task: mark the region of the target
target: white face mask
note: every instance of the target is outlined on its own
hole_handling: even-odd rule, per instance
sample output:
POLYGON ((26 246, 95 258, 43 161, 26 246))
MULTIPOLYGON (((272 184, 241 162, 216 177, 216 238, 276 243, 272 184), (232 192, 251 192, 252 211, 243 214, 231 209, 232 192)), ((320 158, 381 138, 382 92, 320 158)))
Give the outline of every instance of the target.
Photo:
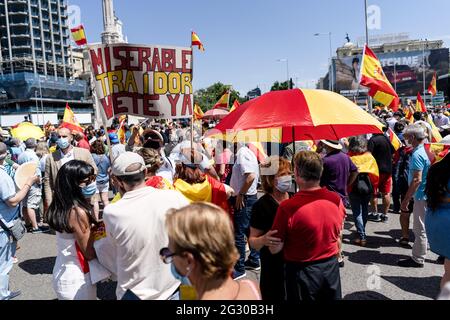
POLYGON ((289 176, 285 176, 279 177, 277 179, 276 189, 281 192, 283 193, 287 192, 291 189, 292 185, 292 178, 289 174, 289 176))

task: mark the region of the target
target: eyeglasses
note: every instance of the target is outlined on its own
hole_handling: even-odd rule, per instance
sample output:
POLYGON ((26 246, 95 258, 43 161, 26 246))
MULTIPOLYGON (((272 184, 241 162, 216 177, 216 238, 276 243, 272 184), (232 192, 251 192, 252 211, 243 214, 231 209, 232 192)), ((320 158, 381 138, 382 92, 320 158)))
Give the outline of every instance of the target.
POLYGON ((93 175, 89 177, 84 179, 80 182, 80 185, 85 184, 85 185, 89 185, 90 184, 96 180, 96 175, 93 175))
POLYGON ((161 259, 165 264, 169 264, 172 263, 173 259, 173 257, 179 255, 179 253, 172 253, 169 248, 165 247, 166 248, 162 248, 159 253, 161 259))

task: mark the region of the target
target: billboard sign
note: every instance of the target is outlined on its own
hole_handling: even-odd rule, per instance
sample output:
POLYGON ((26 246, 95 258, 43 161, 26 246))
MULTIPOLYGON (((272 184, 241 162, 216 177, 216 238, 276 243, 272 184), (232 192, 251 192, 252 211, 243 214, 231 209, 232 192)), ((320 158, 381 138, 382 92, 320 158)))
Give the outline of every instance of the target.
MULTIPOLYGON (((383 53, 376 53, 383 67, 383 71, 399 96, 415 96, 419 92, 423 92, 424 83, 423 76, 425 73, 425 87, 427 89, 435 71, 437 75, 448 74, 449 66, 449 48, 420 51, 406 51, 383 53)), ((359 87, 359 96, 363 96, 367 95, 367 88, 358 85, 359 81, 359 75, 362 58, 362 54, 353 56, 334 59, 334 65, 336 77, 335 87, 337 92, 345 96, 352 97, 356 96, 359 87)))

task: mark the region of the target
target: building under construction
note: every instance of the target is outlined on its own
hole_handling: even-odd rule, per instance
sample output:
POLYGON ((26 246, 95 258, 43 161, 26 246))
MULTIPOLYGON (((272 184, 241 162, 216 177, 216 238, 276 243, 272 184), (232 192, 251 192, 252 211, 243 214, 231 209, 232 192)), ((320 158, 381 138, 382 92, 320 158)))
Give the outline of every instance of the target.
MULTIPOLYGON (((67 101, 76 112, 93 113, 92 102, 87 99, 89 95, 87 81, 74 79, 73 61, 70 43, 70 34, 68 25, 67 4, 66 0, 0 0, 0 115, 26 114, 32 117, 37 114, 58 114, 59 119, 63 114, 67 101)), ((46 117, 37 117, 36 122, 42 124, 46 117)))

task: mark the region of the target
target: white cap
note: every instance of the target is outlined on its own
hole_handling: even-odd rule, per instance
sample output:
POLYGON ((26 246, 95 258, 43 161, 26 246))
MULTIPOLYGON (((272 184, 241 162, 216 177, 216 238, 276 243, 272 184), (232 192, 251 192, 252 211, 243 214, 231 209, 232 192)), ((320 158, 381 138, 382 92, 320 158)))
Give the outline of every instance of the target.
POLYGON ((141 156, 135 153, 131 152, 126 152, 119 155, 114 161, 112 167, 112 174, 115 176, 128 176, 136 174, 143 172, 146 168, 144 160, 141 156), (126 171, 132 164, 139 164, 141 165, 140 169, 133 171, 126 171))

